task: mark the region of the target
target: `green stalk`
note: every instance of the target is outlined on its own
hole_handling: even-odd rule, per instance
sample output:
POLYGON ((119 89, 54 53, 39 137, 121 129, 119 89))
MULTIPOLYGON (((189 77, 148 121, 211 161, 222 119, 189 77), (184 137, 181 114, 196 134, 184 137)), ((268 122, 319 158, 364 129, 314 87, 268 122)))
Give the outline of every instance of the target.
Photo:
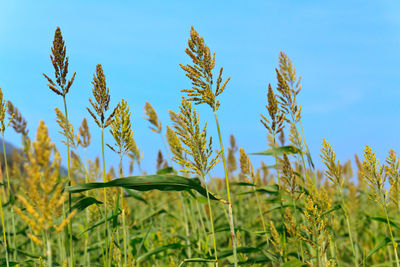
MULTIPOLYGON (((123 188, 121 188, 121 206, 122 214, 123 230, 124 256, 124 265, 122 266, 127 266, 127 261, 128 263, 127 256, 127 235, 126 230, 125 213, 123 204, 124 202, 123 188)), ((122 147, 120 150, 120 171, 119 169, 120 177, 124 176, 123 175, 123 171, 122 162, 123 158, 122 147)))
POLYGON ((354 262, 356 267, 357 266, 358 267, 358 255, 356 251, 354 242, 353 241, 351 227, 349 218, 347 210, 347 208, 345 205, 345 203, 341 186, 339 186, 339 191, 342 203, 342 205, 345 217, 348 230, 349 234, 350 241, 354 257, 354 262))
MULTIPOLYGON (((74 265, 73 245, 72 242, 72 219, 71 219, 68 224, 69 232, 69 238, 70 258, 70 266, 73 267, 74 265)), ((70 146, 68 134, 67 135, 67 146, 68 166, 68 185, 71 186, 71 178, 70 159, 70 146)), ((65 95, 63 95, 63 99, 65 112, 65 115, 67 123, 66 128, 67 126, 69 131, 69 124, 67 108, 66 99, 65 95)), ((71 211, 72 201, 71 194, 69 191, 68 196, 68 209, 70 213, 71 211)))
POLYGON ((221 149, 224 168, 225 176, 226 188, 228 200, 229 221, 231 234, 233 252, 234 262, 234 266, 236 267, 238 266, 237 253, 237 245, 235 233, 234 222, 230 192, 229 183, 228 171, 227 170, 226 161, 223 144, 221 134, 220 128, 217 115, 216 110, 214 110, 215 119, 217 127, 220 144, 221 149))
MULTIPOLYGON (((85 243, 84 254, 84 258, 86 261, 86 265, 89 267, 90 267, 91 263, 90 262, 90 255, 88 252, 89 237, 89 233, 88 231, 85 235, 85 243)), ((86 164, 87 164, 86 149, 85 147, 84 154, 84 161, 85 179, 85 183, 88 183, 89 181, 88 176, 88 172, 86 164)), ((85 210, 86 216, 86 223, 85 221, 86 229, 87 229, 89 225, 89 210, 87 209, 85 210)), ((86 196, 89 196, 88 192, 86 192, 86 196)))
MULTIPOLYGON (((108 258, 108 239, 109 227, 107 217, 107 192, 105 187, 104 189, 104 196, 105 216, 105 240, 106 244, 105 255, 105 263, 104 261, 105 266, 107 266, 108 258)), ((102 126, 101 131, 101 137, 102 151, 102 155, 103 175, 103 181, 105 184, 106 180, 105 159, 104 148, 104 129, 102 126)))
MULTIPOLYGON (((400 267, 399 258, 398 259, 397 248, 398 244, 397 243, 394 239, 393 233, 390 224, 390 222, 387 209, 385 202, 384 201, 383 206, 387 222, 387 223, 389 230, 393 247, 396 262, 396 266, 399 267, 400 267)), ((383 195, 381 190, 381 194, 382 200, 386 200, 385 199, 383 195)))
POLYGON ((45 231, 45 236, 47 249, 46 252, 47 258, 47 262, 48 266, 53 266, 52 260, 52 256, 51 241, 51 237, 50 239, 49 235, 47 231, 45 231))
POLYGON ((216 241, 214 227, 213 216, 211 203, 210 201, 208 188, 206 179, 204 174, 202 174, 202 177, 204 182, 207 195, 207 199, 210 212, 210 224, 212 232, 213 239, 214 253, 216 264, 217 267, 218 267, 218 259, 216 241))
POLYGON ((0 212, 2 224, 3 233, 4 243, 5 250, 6 256, 6 263, 7 267, 9 267, 8 250, 6 234, 5 227, 3 212, 1 197, 1 194, 0 196, 0 212))
MULTIPOLYGON (((10 185, 9 173, 8 169, 8 165, 6 152, 5 148, 4 131, 2 131, 2 139, 3 149, 3 153, 5 164, 5 166, 7 181, 8 190, 10 198, 11 198, 12 193, 10 185)), ((15 240, 16 236, 16 232, 14 216, 14 210, 12 206, 11 205, 11 210, 13 234, 13 239, 14 251, 13 256, 15 261, 16 259, 16 252, 17 254, 16 246, 16 242, 15 240)), ((7 249, 8 251, 8 248, 7 249)))
MULTIPOLYGON (((180 195, 180 198, 182 207, 184 223, 185 225, 186 235, 189 239, 190 236, 189 225, 186 210, 183 198, 183 194, 182 192, 178 195, 180 195)), ((190 240, 186 240, 188 241, 186 242, 188 247, 187 252, 188 250, 188 257, 191 258, 191 253, 190 240)))

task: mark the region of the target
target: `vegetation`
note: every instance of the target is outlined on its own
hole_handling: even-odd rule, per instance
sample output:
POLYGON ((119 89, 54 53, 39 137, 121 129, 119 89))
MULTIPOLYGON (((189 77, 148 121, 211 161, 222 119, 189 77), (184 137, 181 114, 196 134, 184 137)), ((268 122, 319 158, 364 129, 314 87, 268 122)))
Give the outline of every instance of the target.
POLYGON ((357 170, 353 172, 351 161, 340 163, 329 143, 323 139, 320 156, 326 170, 316 170, 307 145, 302 125, 301 108, 296 99, 301 90, 301 80, 288 56, 281 51, 276 71, 277 87, 268 86, 265 113, 260 116, 260 127, 264 127, 268 137, 267 150, 251 154, 271 159, 275 164, 268 166, 262 160, 260 168, 256 169, 243 148, 239 148, 233 135, 229 139, 230 146, 225 151, 217 112, 221 104, 216 98, 227 89, 230 78, 223 79, 223 67, 214 79, 215 55, 192 26, 186 52, 193 64, 180 65, 192 84, 192 89, 184 89, 179 112, 169 111, 171 124, 164 127, 152 105, 146 101, 144 109, 151 131, 160 135, 166 159, 160 149, 157 160, 157 173, 147 176, 140 167, 142 155, 133 137, 131 115, 128 103, 123 98, 114 109, 110 107, 110 92, 102 65, 97 65, 92 84, 93 98, 87 111, 101 132, 102 155, 94 159, 86 159, 86 149, 93 143, 86 117, 77 132, 69 121, 67 95, 74 82, 75 73, 68 79, 68 60, 65 43, 58 27, 55 33, 51 57, 54 68, 54 79, 44 74, 50 89, 62 97, 63 111, 55 107, 56 116, 68 155, 61 155, 49 135, 45 121, 40 121, 34 141, 28 137, 27 122, 20 111, 12 103, 5 100, 0 88, 0 130, 4 141, 10 127, 22 136, 21 147, 10 155, 3 150, 0 198, 1 238, 1 266, 12 266, 225 266, 399 266, 398 247, 400 228, 400 160, 395 151, 390 150, 385 162, 380 164, 372 148, 366 146, 362 160, 355 156, 357 170), (220 146, 214 146, 212 137, 207 135, 207 125, 201 125, 199 115, 194 107, 199 104, 207 104, 213 112, 220 146), (218 164, 224 164, 224 178, 212 177, 209 172, 218 164), (118 170, 106 169, 106 160, 117 155, 119 161, 118 170), (114 144, 104 144, 104 137, 108 133, 114 138, 114 144), (61 156, 67 159, 67 172, 62 167, 61 156), (124 174, 124 165, 129 166, 129 175, 124 174))

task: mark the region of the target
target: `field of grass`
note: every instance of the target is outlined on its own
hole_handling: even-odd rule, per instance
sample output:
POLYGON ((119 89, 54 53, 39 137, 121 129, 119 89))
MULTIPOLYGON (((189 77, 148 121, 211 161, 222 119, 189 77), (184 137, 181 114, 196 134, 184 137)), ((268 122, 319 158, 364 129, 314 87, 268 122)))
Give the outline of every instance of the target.
POLYGON ((264 127, 270 149, 253 153, 275 162, 271 167, 262 162, 260 168, 255 169, 245 150, 237 145, 234 136, 227 140, 222 140, 223 122, 218 121, 219 95, 229 88, 229 78, 224 77, 223 69, 214 71, 215 55, 195 30, 191 29, 186 52, 192 64, 180 65, 193 87, 176 93, 182 100, 179 112, 169 111, 171 125, 165 126, 150 103, 145 102, 145 113, 151 130, 161 137, 156 174, 147 175, 141 168, 142 155, 133 137, 128 103, 122 99, 116 107, 109 107, 110 95, 102 65, 97 65, 92 84, 93 96, 89 99, 87 111, 82 109, 83 123, 75 127, 68 121, 68 91, 74 89, 74 74, 69 73, 65 42, 57 27, 51 53, 51 62, 54 67, 54 74, 43 74, 51 93, 56 93, 64 105, 55 111, 68 155, 61 155, 52 141, 45 122, 41 121, 33 141, 28 136, 27 123, 20 111, 10 101, 6 101, 7 88, 0 89, 0 128, 4 145, 8 131, 14 130, 21 135, 21 148, 3 158, 0 191, 1 243, 0 266, 276 266, 400 266, 397 247, 400 240, 400 181, 399 158, 392 149, 380 163, 371 147, 365 147, 364 155, 354 158, 357 169, 353 171, 351 161, 339 162, 332 147, 324 138, 319 155, 310 155, 302 125, 301 106, 295 99, 301 91, 301 77, 297 74, 290 58, 284 53, 280 53, 276 73, 277 81, 272 81, 266 93, 266 110, 260 117, 260 127, 264 127), (201 125, 195 105, 206 105, 214 115, 218 138, 214 139, 207 135, 207 125, 201 125), (102 154, 93 160, 86 157, 86 148, 94 145, 102 147, 102 154), (224 166, 224 178, 211 177, 210 172, 218 163, 224 166), (119 165, 109 169, 105 168, 107 157, 119 157, 119 165), (318 170, 313 166, 319 156, 325 165, 324 170, 318 170), (101 141, 92 140, 90 132, 101 132, 101 141), (115 142, 111 144, 104 144, 104 135, 111 135, 115 142), (89 130, 87 120, 94 120, 97 127, 89 130), (132 170, 143 175, 132 176, 132 170))

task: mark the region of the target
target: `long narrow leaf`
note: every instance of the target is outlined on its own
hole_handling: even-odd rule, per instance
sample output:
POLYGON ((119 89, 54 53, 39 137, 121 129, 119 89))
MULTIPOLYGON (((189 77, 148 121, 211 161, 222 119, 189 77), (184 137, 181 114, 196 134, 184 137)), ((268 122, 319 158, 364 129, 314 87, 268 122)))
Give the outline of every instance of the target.
MULTIPOLYGON (((158 190, 163 191, 173 191, 194 190, 207 198, 207 193, 205 188, 201 184, 200 180, 197 178, 187 178, 182 176, 167 174, 159 175, 154 175, 134 176, 116 179, 109 182, 103 183, 89 183, 76 185, 68 187, 65 189, 67 192, 76 193, 83 192, 89 190, 102 188, 115 187, 122 187, 135 190, 142 191, 158 190)), ((210 199, 215 200, 220 200, 211 194, 209 194, 210 199)))

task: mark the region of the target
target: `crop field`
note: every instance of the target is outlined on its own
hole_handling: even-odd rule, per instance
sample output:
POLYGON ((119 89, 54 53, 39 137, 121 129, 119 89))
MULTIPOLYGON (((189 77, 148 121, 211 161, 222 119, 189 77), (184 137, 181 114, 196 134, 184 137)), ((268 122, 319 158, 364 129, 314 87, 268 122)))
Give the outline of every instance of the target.
POLYGON ((307 144, 307 136, 302 124, 302 108, 296 97, 302 93, 301 77, 288 55, 283 52, 277 55, 276 80, 271 80, 265 94, 265 108, 259 119, 259 125, 268 137, 268 150, 248 151, 240 146, 232 134, 229 140, 223 140, 224 122, 219 119, 220 95, 229 93, 229 74, 215 67, 216 56, 203 37, 192 26, 185 52, 189 63, 179 65, 192 86, 176 92, 176 97, 182 100, 178 111, 169 111, 170 122, 162 121, 150 102, 143 103, 150 131, 159 136, 160 146, 155 173, 149 174, 141 167, 142 153, 134 138, 129 104, 123 99, 115 106, 111 106, 112 88, 108 88, 106 76, 100 63, 96 67, 91 86, 93 94, 87 102, 87 109, 82 109, 82 125, 72 125, 68 116, 69 92, 74 90, 75 71, 69 69, 67 45, 60 28, 56 28, 48 63, 54 67, 54 72, 43 74, 43 82, 47 83, 48 93, 57 95, 61 107, 54 107, 58 125, 64 140, 63 144, 55 144, 44 120, 37 126, 35 138, 29 138, 26 118, 7 96, 7 88, 0 88, 0 127, 3 143, 3 156, 1 161, 0 212, 0 266, 88 266, 121 267, 144 266, 283 266, 288 267, 311 266, 400 266, 398 247, 400 240, 400 160, 393 149, 387 152, 387 158, 377 159, 373 147, 366 146, 363 153, 346 162, 340 162, 328 140, 323 139, 319 154, 311 154, 307 144), (5 141, 10 130, 20 134, 21 142, 13 152, 6 152, 5 141), (203 125, 196 110, 199 105, 206 107, 215 120, 203 125), (88 159, 86 151, 89 146, 101 147, 101 156, 88 159), (215 177, 209 174, 218 165, 224 168, 223 177, 215 177), (119 158, 117 166, 105 168, 110 156, 119 158), (215 126, 217 135, 213 140, 207 130, 215 126), (324 169, 316 169, 315 161, 323 161, 324 169), (90 135, 96 131, 102 138, 96 141, 90 135), (114 143, 105 143, 105 136, 113 137, 114 143), (66 154, 60 152, 59 146, 66 146, 66 154), (95 123, 89 130, 88 121, 95 123))

